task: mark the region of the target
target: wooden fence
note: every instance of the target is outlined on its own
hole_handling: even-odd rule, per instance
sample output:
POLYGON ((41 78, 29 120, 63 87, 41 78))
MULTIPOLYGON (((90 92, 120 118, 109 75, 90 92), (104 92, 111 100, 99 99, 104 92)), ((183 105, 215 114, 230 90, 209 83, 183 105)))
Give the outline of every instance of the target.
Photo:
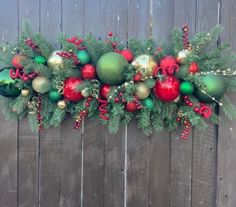
MULTIPOLYGON (((235 130, 236 122, 229 122, 220 111, 221 119, 219 127, 210 125, 206 131, 194 130, 192 136, 186 141, 179 139, 180 131, 171 133, 163 132, 146 137, 138 130, 133 122, 126 127, 120 129, 117 135, 108 134, 105 127, 101 126, 97 121, 86 121, 82 130, 78 131, 72 129, 73 121, 70 117, 59 127, 43 131, 37 134, 31 132, 26 120, 12 123, 0 119, 0 207, 216 207, 236 207, 236 141, 235 130)), ((23 19, 28 20, 34 31, 40 31, 52 42, 59 46, 56 42, 57 35, 62 32, 69 34, 85 34, 91 31, 104 39, 109 31, 113 31, 121 40, 125 41, 132 36, 142 39, 153 37, 157 40, 168 39, 173 28, 187 23, 191 27, 192 34, 212 28, 216 23, 221 23, 225 29, 219 41, 228 40, 231 44, 232 48, 236 49, 236 0, 230 0, 7 0, 0 0, 0 42, 17 42, 23 19)), ((231 93, 230 98, 236 102, 236 93, 231 93)))

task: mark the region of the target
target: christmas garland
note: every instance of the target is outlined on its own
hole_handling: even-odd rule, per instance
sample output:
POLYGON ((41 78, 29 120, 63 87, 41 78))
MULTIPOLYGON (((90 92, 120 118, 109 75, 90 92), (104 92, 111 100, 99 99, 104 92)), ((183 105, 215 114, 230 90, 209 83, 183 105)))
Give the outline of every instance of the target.
POLYGON ((189 41, 188 37, 188 26, 186 25, 181 29, 174 30, 172 36, 172 42, 157 44, 152 38, 142 42, 136 39, 130 39, 126 45, 121 45, 110 31, 105 41, 89 34, 83 39, 77 36, 69 37, 63 35, 59 38, 62 49, 56 51, 39 33, 33 34, 27 25, 23 32, 17 46, 3 45, 0 49, 0 60, 2 68, 0 72, 0 91, 3 110, 7 118, 22 118, 27 116, 32 130, 36 130, 60 125, 67 113, 72 114, 75 119, 74 128, 80 128, 81 124, 85 117, 98 117, 102 123, 108 125, 109 132, 116 133, 120 126, 128 124, 132 119, 136 119, 138 127, 142 129, 146 135, 151 134, 153 129, 158 130, 174 130, 183 124, 184 128, 181 137, 185 140, 189 135, 193 126, 203 129, 207 126, 206 121, 218 124, 218 115, 214 112, 216 106, 220 106, 227 116, 231 119, 236 118, 236 108, 225 95, 226 91, 236 88, 235 79, 236 71, 232 69, 235 59, 235 55, 231 53, 227 43, 216 46, 221 29, 218 25, 210 31, 197 34, 189 41))

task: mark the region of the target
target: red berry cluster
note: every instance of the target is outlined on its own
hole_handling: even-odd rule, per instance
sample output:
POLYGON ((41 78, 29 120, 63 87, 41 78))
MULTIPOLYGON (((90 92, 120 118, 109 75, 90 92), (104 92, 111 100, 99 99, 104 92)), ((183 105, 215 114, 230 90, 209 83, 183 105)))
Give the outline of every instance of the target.
POLYGON ((143 107, 143 105, 141 103, 139 98, 137 97, 139 96, 134 96, 134 101, 133 101, 135 104, 138 110, 142 109, 143 107))
POLYGON ((68 59, 72 59, 75 65, 78 65, 80 63, 78 59, 77 55, 71 52, 63 51, 59 52, 57 52, 57 56, 58 55, 64 58, 68 59))
POLYGON ((88 97, 85 103, 84 102, 85 109, 80 111, 79 114, 76 119, 74 126, 75 129, 79 129, 83 120, 88 114, 89 110, 88 109, 90 105, 91 100, 92 102, 92 97, 88 97))
POLYGON ((39 129, 40 130, 44 129, 43 128, 43 117, 41 116, 42 106, 42 100, 40 95, 38 95, 37 100, 37 117, 39 129))
POLYGON ((134 111, 142 109, 143 106, 142 106, 138 97, 136 96, 135 96, 133 101, 129 102, 126 104, 125 109, 130 112, 134 112, 134 111))
POLYGON ((123 95, 125 95, 121 92, 119 92, 118 95, 118 97, 115 97, 114 100, 115 103, 120 103, 118 102, 126 103, 127 102, 126 99, 122 98, 123 95))
MULTIPOLYGON (((117 47, 117 42, 112 41, 110 40, 106 40, 107 45, 108 44, 111 44, 112 47, 114 52, 115 52, 119 53, 120 51, 117 47)), ((111 32, 109 32, 108 35, 108 37, 113 37, 113 33, 111 32)))
POLYGON ((194 107, 193 109, 195 113, 196 113, 204 117, 205 118, 209 118, 212 114, 212 109, 208 106, 202 103, 198 103, 200 104, 197 106, 196 105, 194 106, 193 102, 190 101, 188 96, 185 96, 183 97, 186 104, 187 105, 190 107, 194 107))
POLYGON ((141 80, 142 76, 139 71, 135 76, 134 74, 133 81, 135 82, 139 82, 141 80))
POLYGON ((183 119, 184 130, 182 131, 181 138, 183 139, 187 139, 189 136, 191 131, 192 125, 191 127, 191 123, 187 117, 186 117, 180 112, 178 117, 176 119, 177 122, 181 122, 183 119))
POLYGON ((182 28, 183 34, 183 40, 184 48, 190 50, 191 50, 191 44, 189 42, 188 36, 189 32, 189 28, 188 25, 184 25, 182 28))
POLYGON ((78 37, 76 36, 72 36, 74 37, 68 38, 65 40, 70 43, 71 43, 76 46, 78 50, 82 50, 86 49, 86 46, 81 46, 82 42, 83 44, 83 39, 78 39, 78 37))
POLYGON ((28 38, 26 39, 25 40, 25 44, 27 45, 34 50, 38 50, 39 49, 37 45, 34 43, 32 39, 28 38))

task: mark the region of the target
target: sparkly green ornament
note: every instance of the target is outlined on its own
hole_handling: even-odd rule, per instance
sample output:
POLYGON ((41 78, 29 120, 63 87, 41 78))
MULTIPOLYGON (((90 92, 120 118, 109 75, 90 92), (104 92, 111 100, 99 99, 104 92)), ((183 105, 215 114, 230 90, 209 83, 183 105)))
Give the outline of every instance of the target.
POLYGON ((121 55, 115 52, 110 52, 101 56, 97 63, 96 71, 98 76, 101 81, 107 84, 112 85, 117 85, 122 83, 124 78, 123 75, 128 65, 128 63, 126 59, 121 55))
POLYGON ((194 86, 189 82, 187 81, 185 81, 181 83, 180 88, 180 93, 183 95, 191 95, 192 94, 194 90, 194 86))
POLYGON ((35 63, 40 64, 45 64, 47 60, 46 59, 46 58, 40 55, 36 55, 38 56, 35 56, 34 61, 35 63))
POLYGON ((87 51, 85 50, 81 50, 77 52, 77 57, 82 65, 86 64, 90 62, 90 57, 87 51))
POLYGON ((56 90, 51 90, 48 95, 49 99, 54 102, 56 102, 60 100, 62 96, 61 93, 56 90))
POLYGON ((149 97, 143 100, 143 102, 144 106, 149 109, 153 109, 154 107, 154 103, 152 98, 149 97))
POLYGON ((16 81, 11 78, 10 75, 10 70, 9 68, 5 68, 0 71, 0 95, 7 97, 16 97, 20 95, 21 91, 15 86, 16 82, 16 81))
POLYGON ((206 88, 201 90, 198 88, 197 87, 194 93, 194 94, 201 102, 206 103, 213 103, 215 98, 215 100, 219 100, 223 97, 225 92, 227 88, 227 85, 225 80, 223 77, 216 75, 211 74, 209 75, 208 75, 200 77, 200 79, 202 83, 205 87, 206 88))

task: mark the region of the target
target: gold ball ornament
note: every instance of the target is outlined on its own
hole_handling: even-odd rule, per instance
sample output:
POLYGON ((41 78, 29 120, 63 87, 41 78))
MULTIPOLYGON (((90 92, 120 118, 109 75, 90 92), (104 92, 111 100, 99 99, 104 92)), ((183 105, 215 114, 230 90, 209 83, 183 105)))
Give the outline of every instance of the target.
POLYGON ((178 53, 178 55, 176 59, 178 63, 182 63, 187 56, 189 55, 190 51, 191 50, 185 49, 181 51, 178 53))
POLYGON ((30 91, 29 89, 22 89, 21 94, 21 95, 25 97, 29 95, 30 91))
POLYGON ((50 90, 51 86, 51 84, 48 78, 41 76, 37 76, 37 77, 33 79, 32 83, 32 87, 34 90, 35 91, 42 94, 46 93, 50 90))
POLYGON ((88 88, 85 88, 81 90, 81 93, 83 97, 89 97, 90 95, 88 88))
POLYGON ((66 101, 65 100, 62 100, 58 101, 58 102, 57 106, 58 104, 58 108, 63 109, 67 108, 66 107, 66 101))
POLYGON ((47 63, 48 65, 51 69, 56 71, 57 72, 64 69, 64 65, 63 58, 56 53, 60 52, 62 51, 57 50, 55 51, 54 51, 48 59, 47 63))
POLYGON ((154 70, 157 66, 157 63, 152 56, 144 54, 145 55, 141 55, 137 57, 136 57, 132 63, 132 65, 137 71, 138 72, 142 74, 142 76, 141 80, 143 80, 147 77, 149 77, 153 75, 154 70))
POLYGON ((136 88, 135 95, 136 95, 140 98, 138 99, 145 99, 149 96, 151 92, 150 88, 148 88, 145 84, 141 82, 141 83, 136 84, 136 88))

